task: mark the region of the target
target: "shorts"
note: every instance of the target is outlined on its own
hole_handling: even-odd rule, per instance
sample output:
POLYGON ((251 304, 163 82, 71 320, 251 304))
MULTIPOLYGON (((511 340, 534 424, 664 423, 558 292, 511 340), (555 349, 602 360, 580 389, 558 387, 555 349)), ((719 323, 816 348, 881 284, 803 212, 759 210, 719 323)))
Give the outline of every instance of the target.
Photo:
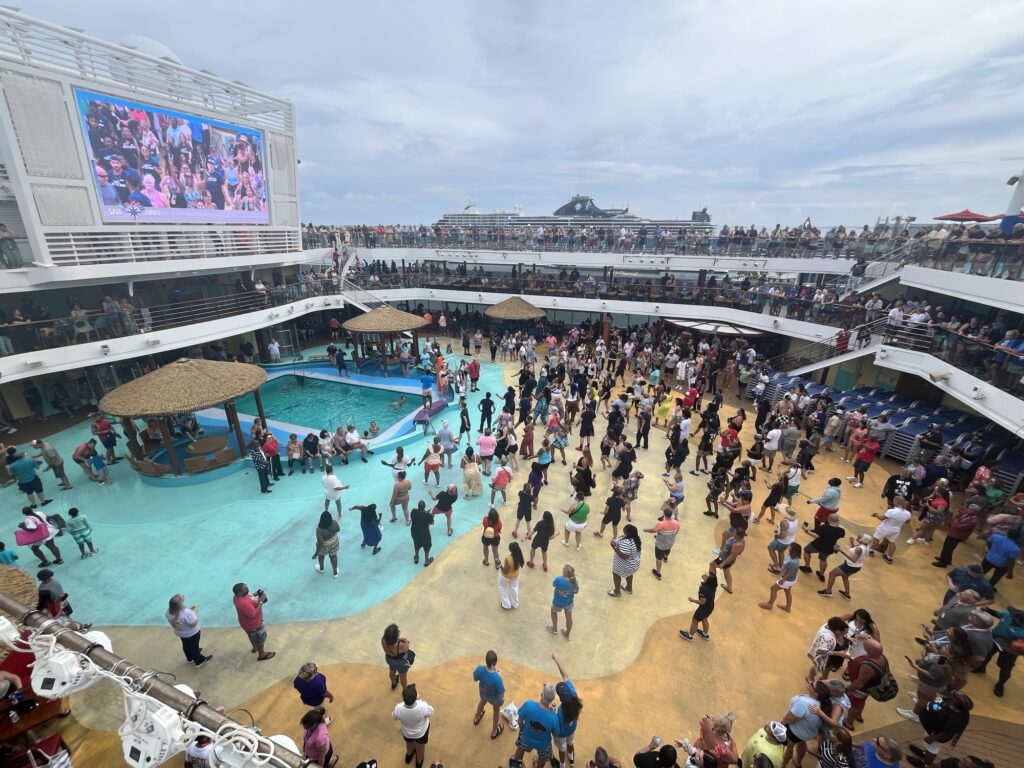
POLYGON ((572 602, 567 605, 563 606, 558 606, 553 603, 551 607, 552 612, 556 613, 565 612, 571 612, 574 608, 574 602, 572 602))
POLYGON ((581 523, 577 523, 571 520, 566 521, 565 527, 567 531, 578 532, 583 531, 587 526, 587 522, 581 523))
POLYGON ((769 449, 765 448, 763 457, 773 461, 778 452, 778 449, 769 449))
POLYGON ((535 537, 531 542, 531 550, 539 550, 546 553, 548 549, 550 538, 539 538, 535 537))
POLYGON ((800 738, 793 733, 792 729, 788 726, 786 726, 787 740, 787 744, 803 743, 806 741, 800 738))
POLYGON ((660 549, 656 547, 655 550, 655 555, 656 561, 667 561, 669 555, 671 551, 671 548, 667 549, 660 549))
POLYGON ((253 630, 246 630, 247 637, 254 646, 264 644, 266 640, 267 636, 265 625, 261 623, 260 626, 253 630))
POLYGON ((550 742, 544 747, 531 747, 524 743, 522 730, 521 728, 516 740, 516 747, 523 749, 525 753, 536 751, 537 755, 537 759, 542 765, 550 761, 553 756, 552 747, 550 742))
POLYGON ((784 495, 788 502, 792 502, 793 498, 799 490, 799 485, 795 486, 789 485, 784 495))
POLYGON ((784 590, 789 590, 796 583, 796 579, 790 580, 780 580, 775 581, 777 586, 784 590))
POLYGON ((883 535, 879 535, 877 531, 873 534, 873 538, 878 542, 886 542, 895 543, 900 534, 900 531, 891 532, 883 535))
POLYGON ((492 538, 482 536, 481 541, 484 546, 491 546, 495 547, 499 546, 501 538, 500 536, 496 536, 492 538))
POLYGON ((769 551, 781 551, 787 549, 790 545, 778 539, 773 539, 768 546, 769 551))
POLYGON ((850 566, 849 564, 844 562, 838 566, 838 570, 843 574, 847 576, 851 576, 855 574, 862 569, 859 567, 850 566))
POLYGON ((410 669, 410 665, 405 654, 398 656, 391 656, 386 654, 385 657, 388 668, 400 674, 406 673, 410 669))
POLYGON ((853 468, 855 473, 859 473, 863 474, 867 471, 871 464, 871 462, 866 462, 858 459, 854 461, 853 468))
POLYGON ((528 522, 530 522, 532 518, 532 507, 525 511, 517 509, 516 515, 518 520, 525 520, 528 522))
POLYGON ((407 743, 412 743, 426 745, 429 739, 429 729, 430 731, 429 724, 427 729, 421 737, 415 738, 408 738, 403 733, 403 737, 407 743))
POLYGON ((43 494, 43 488, 41 479, 37 476, 27 483, 18 482, 18 487, 21 492, 28 494, 34 493, 39 494, 43 494))
POLYGON ((554 741, 555 747, 561 752, 566 752, 568 744, 573 743, 574 738, 574 734, 564 737, 555 736, 554 741))
POLYGON ((618 525, 621 520, 621 510, 614 512, 610 512, 604 515, 602 519, 602 524, 606 524, 618 525))
POLYGON ((720 566, 723 570, 727 570, 732 567, 732 562, 728 565, 722 566, 722 562, 723 562, 722 558, 716 558, 716 560, 714 561, 716 565, 720 566))
POLYGON ((496 708, 502 707, 504 703, 504 694, 498 694, 498 695, 486 697, 481 697, 481 700, 490 705, 496 708))

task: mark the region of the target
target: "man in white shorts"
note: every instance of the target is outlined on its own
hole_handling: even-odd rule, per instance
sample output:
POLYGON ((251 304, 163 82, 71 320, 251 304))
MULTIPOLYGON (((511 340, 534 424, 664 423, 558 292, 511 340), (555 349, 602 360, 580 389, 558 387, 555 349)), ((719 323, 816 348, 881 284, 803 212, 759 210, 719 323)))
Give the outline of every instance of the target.
POLYGON ((360 459, 363 463, 367 463, 366 455, 375 453, 369 447, 367 443, 363 442, 354 424, 350 424, 345 434, 345 440, 347 447, 347 452, 351 453, 356 450, 359 450, 361 454, 360 459))
POLYGON ((906 509, 907 500, 900 496, 896 496, 893 501, 893 506, 883 514, 879 513, 872 513, 872 516, 881 521, 873 533, 873 548, 868 552, 873 557, 876 550, 883 552, 883 558, 888 564, 892 564, 896 541, 905 525, 912 517, 911 512, 906 509))

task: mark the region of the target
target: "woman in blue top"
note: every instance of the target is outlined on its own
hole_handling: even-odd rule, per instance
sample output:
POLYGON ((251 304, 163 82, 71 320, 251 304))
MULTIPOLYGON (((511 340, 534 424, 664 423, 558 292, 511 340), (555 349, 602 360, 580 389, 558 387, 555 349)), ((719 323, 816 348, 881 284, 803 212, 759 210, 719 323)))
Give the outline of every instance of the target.
POLYGON ((569 765, 573 765, 575 761, 574 748, 574 736, 583 705, 557 654, 552 653, 552 657, 563 680, 554 687, 560 701, 557 712, 558 728, 554 735, 559 754, 560 764, 565 765, 568 754, 569 765))
POLYGON ((760 608, 772 609, 780 589, 785 593, 785 604, 779 608, 790 613, 792 604, 791 588, 796 582, 799 571, 800 559, 803 551, 799 544, 793 543, 789 547, 788 554, 781 567, 778 580, 772 584, 768 601, 759 603, 760 608))
POLYGON ((536 457, 536 462, 540 467, 543 477, 543 484, 548 485, 547 475, 549 466, 553 461, 553 457, 549 440, 546 437, 542 442, 540 449, 536 457))
POLYGON ((567 641, 570 637, 573 621, 572 615, 573 611, 575 594, 579 593, 579 586, 573 566, 567 564, 563 568, 562 575, 555 578, 552 583, 554 590, 550 614, 552 622, 547 629, 553 634, 558 634, 558 613, 565 612, 565 629, 561 632, 567 641))
POLYGON ((495 739, 503 732, 504 726, 500 719, 500 710, 504 702, 505 687, 500 672, 497 668, 498 657, 495 651, 489 649, 485 656, 485 665, 478 665, 473 674, 473 679, 478 682, 480 700, 478 704, 474 718, 474 725, 478 724, 484 715, 486 705, 491 704, 493 711, 491 739, 495 739))

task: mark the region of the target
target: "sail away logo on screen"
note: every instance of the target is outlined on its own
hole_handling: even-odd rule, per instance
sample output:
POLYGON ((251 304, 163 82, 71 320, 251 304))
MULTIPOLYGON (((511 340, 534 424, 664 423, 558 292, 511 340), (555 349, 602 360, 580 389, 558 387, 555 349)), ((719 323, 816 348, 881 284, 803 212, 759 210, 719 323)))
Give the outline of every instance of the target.
POLYGON ((80 122, 89 153, 102 220, 109 223, 144 221, 148 223, 270 223, 263 131, 169 109, 76 89, 75 93, 80 122))

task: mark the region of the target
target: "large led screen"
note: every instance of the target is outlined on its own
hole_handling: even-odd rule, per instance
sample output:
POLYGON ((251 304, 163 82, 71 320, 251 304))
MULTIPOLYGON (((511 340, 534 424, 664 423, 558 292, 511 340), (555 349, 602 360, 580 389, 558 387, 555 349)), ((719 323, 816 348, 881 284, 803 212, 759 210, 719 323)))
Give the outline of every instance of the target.
POLYGON ((263 132, 185 113, 76 89, 76 102, 100 202, 102 221, 109 223, 269 223, 263 132))

